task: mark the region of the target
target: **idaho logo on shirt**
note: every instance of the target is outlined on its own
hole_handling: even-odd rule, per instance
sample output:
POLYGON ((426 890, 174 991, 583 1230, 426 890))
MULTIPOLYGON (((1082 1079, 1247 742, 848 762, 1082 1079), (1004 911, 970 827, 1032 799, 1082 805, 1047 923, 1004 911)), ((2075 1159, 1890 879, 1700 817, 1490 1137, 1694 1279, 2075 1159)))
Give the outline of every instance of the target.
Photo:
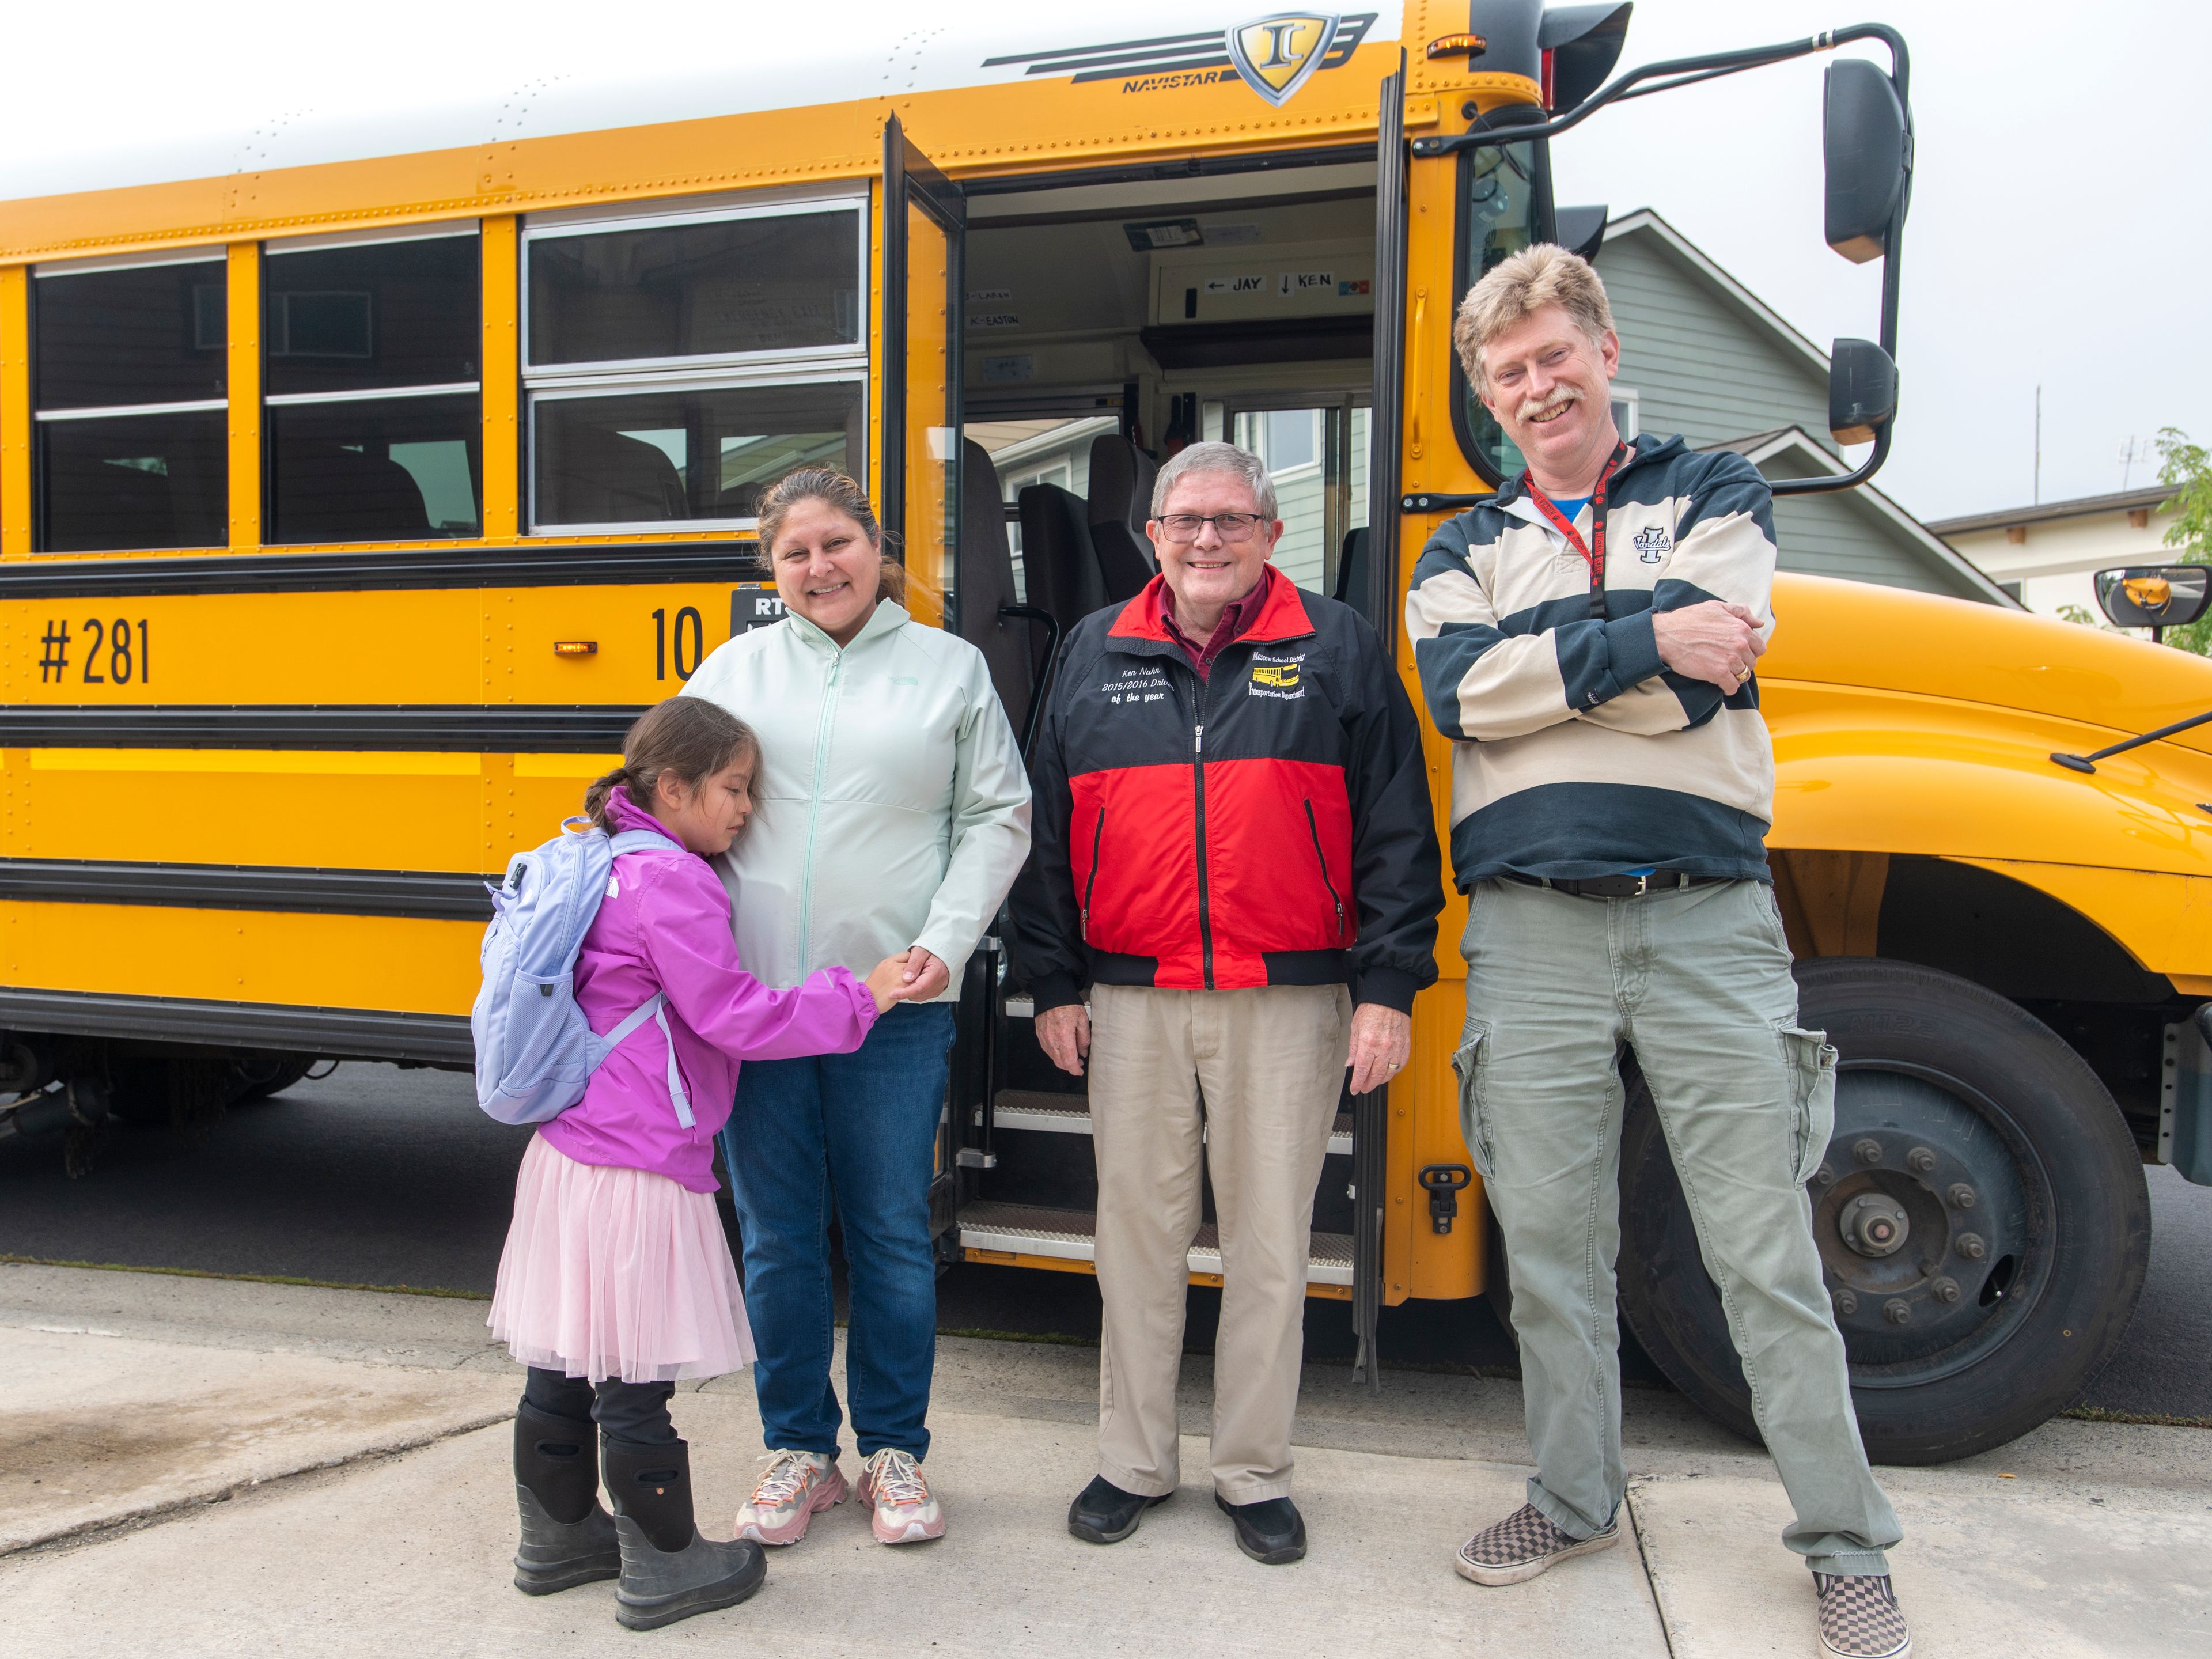
POLYGON ((1649 564, 1658 564, 1667 553, 1672 550, 1673 544, 1666 528, 1652 525, 1638 532, 1632 540, 1641 562, 1649 564))

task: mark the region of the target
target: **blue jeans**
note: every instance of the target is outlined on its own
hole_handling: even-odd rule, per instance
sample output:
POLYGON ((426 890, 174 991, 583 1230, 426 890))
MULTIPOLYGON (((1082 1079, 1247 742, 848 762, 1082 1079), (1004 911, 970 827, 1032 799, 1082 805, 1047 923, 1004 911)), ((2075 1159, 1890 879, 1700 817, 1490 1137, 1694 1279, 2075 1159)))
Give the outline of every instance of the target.
POLYGON ((842 1415, 830 1375, 835 1316, 827 1231, 833 1212, 840 1220, 849 1271, 848 1395, 861 1455, 890 1446, 922 1459, 930 1442, 926 1421, 934 1362, 935 1269, 927 1210, 936 1137, 948 1080, 955 1009, 948 1004, 896 1005, 880 1018, 855 1053, 744 1063, 731 1120, 719 1137, 741 1228, 745 1302, 758 1353, 754 1375, 767 1448, 836 1455, 842 1415))

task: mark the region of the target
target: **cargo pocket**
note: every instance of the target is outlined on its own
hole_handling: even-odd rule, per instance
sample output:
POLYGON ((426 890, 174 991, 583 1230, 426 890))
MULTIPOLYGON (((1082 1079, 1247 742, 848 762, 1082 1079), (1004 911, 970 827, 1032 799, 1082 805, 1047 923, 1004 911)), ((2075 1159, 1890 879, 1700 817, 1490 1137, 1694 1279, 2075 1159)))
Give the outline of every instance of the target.
POLYGON ((1795 1182, 1801 1187, 1808 1182, 1823 1161, 1834 1131, 1837 1050, 1826 1042, 1825 1033, 1787 1025, 1776 1028, 1790 1085, 1795 1182))
POLYGON ((1489 1032, 1487 1027, 1471 1022, 1464 1031, 1462 1044, 1453 1054, 1452 1064, 1458 1077, 1459 1113, 1463 1138, 1478 1173, 1487 1182, 1492 1176, 1493 1165, 1486 1122, 1484 1117, 1484 1074, 1489 1032))

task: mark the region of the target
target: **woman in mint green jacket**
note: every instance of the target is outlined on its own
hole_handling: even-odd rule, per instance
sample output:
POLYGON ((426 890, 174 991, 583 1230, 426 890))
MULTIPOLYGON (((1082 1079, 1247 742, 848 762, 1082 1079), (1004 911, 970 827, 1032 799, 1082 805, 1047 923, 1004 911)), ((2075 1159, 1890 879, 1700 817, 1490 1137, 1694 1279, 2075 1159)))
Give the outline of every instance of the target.
POLYGON ((755 727, 763 752, 750 832, 720 863, 733 896, 738 953, 749 970, 772 988, 796 985, 823 965, 873 962, 906 950, 917 994, 884 1016, 856 1053, 747 1064, 721 1144, 742 1232, 745 1296, 757 1346, 756 1381, 768 1455, 764 1474, 738 1517, 738 1534, 769 1546, 797 1542, 811 1517, 848 1495, 837 1457, 842 1413, 832 1379, 833 1308, 827 1230, 833 1212, 841 1223, 850 1288, 847 1390, 877 1538, 893 1544, 941 1536, 945 1520, 921 1474, 934 1347, 935 1295, 927 1200, 958 994, 968 958, 1009 890, 1029 849, 1030 793, 1016 740, 979 652, 954 635, 915 623, 893 598, 873 511, 859 483, 836 471, 807 468, 785 477, 762 499, 759 532, 787 616, 719 647, 687 683, 685 695, 713 698, 755 727))

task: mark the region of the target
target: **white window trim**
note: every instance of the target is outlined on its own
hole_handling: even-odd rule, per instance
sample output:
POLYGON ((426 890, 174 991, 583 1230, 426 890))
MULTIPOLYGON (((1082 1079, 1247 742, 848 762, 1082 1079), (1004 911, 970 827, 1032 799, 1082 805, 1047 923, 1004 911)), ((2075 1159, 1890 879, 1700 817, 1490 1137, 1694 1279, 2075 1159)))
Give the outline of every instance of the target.
POLYGON ((419 240, 481 236, 481 221, 471 220, 337 232, 265 240, 263 245, 264 254, 271 258, 296 253, 334 251, 419 240))
POLYGON ((1632 440, 1640 434, 1640 392, 1636 389, 1614 384, 1610 390, 1610 402, 1625 402, 1628 404, 1629 428, 1620 434, 1624 440, 1632 440))
POLYGON ((165 250, 133 254, 119 254, 38 263, 32 266, 33 279, 97 274, 126 270, 202 264, 227 264, 227 249, 220 248, 192 250, 165 250))
POLYGON ((34 411, 33 420, 40 422, 131 417, 226 410, 229 406, 228 398, 122 405, 83 406, 34 411))
POLYGON ((389 387, 352 388, 340 391, 274 394, 264 397, 264 404, 273 408, 327 404, 340 404, 479 394, 482 382, 472 380, 465 382, 414 385, 389 387))

